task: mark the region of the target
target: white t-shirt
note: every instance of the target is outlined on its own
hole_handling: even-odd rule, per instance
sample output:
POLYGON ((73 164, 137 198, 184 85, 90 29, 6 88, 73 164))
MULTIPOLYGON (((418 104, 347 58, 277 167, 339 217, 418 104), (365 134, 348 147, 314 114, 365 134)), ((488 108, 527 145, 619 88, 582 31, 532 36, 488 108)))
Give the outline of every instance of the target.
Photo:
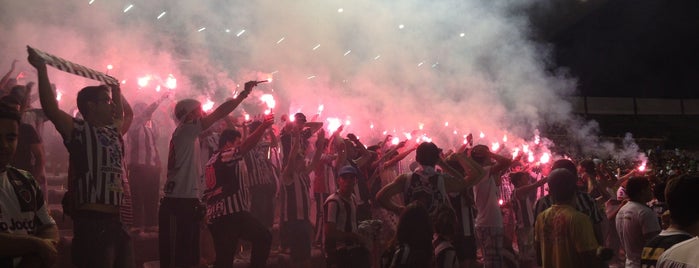
POLYGON ((616 216, 616 227, 622 246, 626 253, 626 268, 637 267, 641 268, 641 256, 644 245, 648 241, 644 241, 644 234, 656 232, 661 230, 656 213, 646 205, 632 201, 630 201, 621 208, 616 216))
POLYGON ((492 174, 490 173, 492 165, 484 168, 486 173, 486 177, 473 187, 475 203, 475 206, 477 210, 477 216, 475 220, 475 227, 503 227, 503 220, 500 208, 498 203, 499 193, 499 188, 496 184, 492 174))
POLYGON ((678 243, 664 252, 659 258, 656 267, 659 268, 695 268, 699 267, 699 237, 694 236, 694 238, 678 243))
POLYGON ((46 204, 43 199, 38 201, 43 203, 37 211, 22 211, 18 198, 23 198, 17 196, 14 189, 9 180, 6 171, 0 174, 0 233, 22 234, 29 235, 34 234, 38 227, 46 225, 55 225, 55 222, 47 211, 46 204))
POLYGON ((199 199, 202 195, 204 189, 203 170, 203 166, 200 160, 200 152, 199 135, 203 132, 200 120, 192 123, 182 123, 173 132, 169 147, 168 166, 167 179, 164 186, 164 191, 165 197, 178 198, 195 198, 199 199))

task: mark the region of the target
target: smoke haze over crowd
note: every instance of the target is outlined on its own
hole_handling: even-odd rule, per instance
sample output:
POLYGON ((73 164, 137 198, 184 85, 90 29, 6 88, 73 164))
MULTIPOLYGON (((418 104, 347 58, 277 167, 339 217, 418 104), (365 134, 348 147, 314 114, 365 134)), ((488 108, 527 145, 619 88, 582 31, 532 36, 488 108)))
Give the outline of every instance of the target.
MULTIPOLYGON (((26 73, 25 83, 36 79, 26 59, 26 44, 101 71, 110 64, 115 67, 108 73, 126 82, 122 87, 129 101, 153 101, 159 94, 155 88, 171 74, 178 79, 174 99, 193 97, 205 102, 208 98, 218 104, 237 90, 247 80, 273 79, 270 83, 260 85, 241 108, 253 115, 264 111, 264 103, 253 100, 268 92, 277 98, 276 115, 302 111, 309 116, 317 113, 319 104, 325 106, 320 118, 332 117, 351 122, 344 130, 363 136, 378 137, 385 131, 400 137, 424 124, 424 131, 438 144, 458 144, 467 133, 474 133, 475 141, 489 145, 507 135, 511 143, 532 140, 536 129, 546 122, 562 124, 578 131, 570 133, 592 150, 616 150, 597 141, 595 124, 580 123, 571 115, 571 106, 564 98, 575 91, 575 79, 549 65, 550 46, 532 41, 530 27, 524 12, 534 1, 385 1, 356 0, 252 1, 222 1, 145 0, 117 1, 98 0, 66 1, 29 0, 25 1, 4 1, 0 16, 2 41, 0 52, 0 68, 7 68, 13 59, 20 59, 19 69, 26 73), (151 75, 149 85, 138 88, 137 79, 151 75), (478 135, 482 130, 487 137, 479 140, 478 135)), ((52 82, 69 97, 61 102, 62 109, 71 109, 77 89, 97 83, 49 68, 52 82)))

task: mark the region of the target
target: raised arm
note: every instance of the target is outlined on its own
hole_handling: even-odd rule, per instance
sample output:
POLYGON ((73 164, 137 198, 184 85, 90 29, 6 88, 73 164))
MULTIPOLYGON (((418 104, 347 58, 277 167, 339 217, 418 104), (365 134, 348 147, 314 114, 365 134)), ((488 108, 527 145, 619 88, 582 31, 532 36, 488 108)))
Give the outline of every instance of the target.
POLYGON ((10 70, 0 79, 0 89, 4 89, 6 85, 9 81, 11 79, 9 79, 13 72, 14 72, 16 64, 19 61, 17 60, 13 60, 10 70))
POLYGON ((223 118, 233 111, 250 93, 253 88, 258 84, 264 81, 249 81, 245 83, 244 89, 236 98, 227 100, 216 108, 212 113, 206 116, 201 119, 201 123, 202 129, 207 129, 213 125, 214 123, 223 118))
POLYGON ((251 150, 256 146, 267 130, 270 126, 274 124, 274 115, 265 116, 263 123, 245 139, 238 149, 241 154, 245 154, 251 150))
POLYGON ((523 199, 524 198, 532 192, 537 190, 540 187, 544 185, 548 181, 548 177, 545 177, 534 183, 524 186, 518 188, 515 190, 519 193, 518 194, 517 196, 523 199))
POLYGON ((313 133, 314 133, 323 127, 323 122, 316 122, 310 121, 312 122, 308 122, 304 123, 304 128, 309 128, 312 134, 313 133))
MULTIPOLYGON (((485 177, 486 173, 482 167, 477 163, 471 159, 467 157, 462 153, 454 155, 457 160, 465 172, 466 173, 463 179, 459 178, 451 177, 446 177, 445 182, 445 187, 448 192, 460 192, 464 190, 477 184, 485 177)), ((449 166, 445 164, 444 166, 449 166)))
POLYGON ((351 133, 346 136, 355 144, 354 148, 360 151, 361 155, 357 160, 356 164, 359 169, 364 168, 367 164, 371 164, 372 157, 371 156, 372 151, 371 153, 368 149, 367 151, 366 147, 360 142, 357 136, 351 133))
POLYGON ((411 153, 417 149, 417 146, 413 146, 398 154, 389 160, 384 163, 384 168, 386 168, 394 165, 398 163, 398 162, 402 160, 406 157, 411 153))
POLYGON ((69 139, 73 129, 73 117, 61 110, 60 109, 54 93, 51 88, 50 80, 48 76, 46 64, 44 60, 32 50, 28 49, 29 54, 28 59, 31 65, 35 67, 37 71, 38 81, 38 89, 41 106, 46 116, 54 125, 57 131, 60 133, 64 140, 69 139))
POLYGON ((492 168, 491 170, 492 174, 498 174, 498 175, 506 169, 510 167, 512 161, 511 159, 492 152, 490 152, 490 157, 496 161, 496 163, 492 168))
POLYGON ((322 129, 320 129, 317 134, 317 138, 315 146, 315 151, 312 159, 311 162, 306 168, 305 172, 308 174, 313 171, 320 162, 320 158, 323 152, 323 147, 324 147, 326 142, 327 142, 325 138, 325 131, 322 129))
POLYGON ((406 183, 407 175, 402 174, 397 177, 390 183, 385 186, 377 193, 376 197, 376 201, 385 209, 393 212, 399 215, 405 208, 405 207, 397 205, 392 201, 392 197, 398 194, 402 193, 406 183))
POLYGON ((119 130, 122 135, 126 134, 133 120, 133 112, 128 102, 123 95, 121 91, 120 85, 110 85, 111 88, 112 98, 115 108, 115 114, 114 123, 119 130))
POLYGON ((469 187, 479 183, 483 178, 487 175, 483 167, 470 158, 465 156, 464 154, 459 154, 455 156, 466 173, 464 180, 469 186, 469 187))
POLYGON ((137 126, 141 125, 147 121, 151 119, 152 115, 163 101, 167 99, 169 97, 169 93, 165 93, 157 100, 152 103, 148 106, 139 114, 138 115, 134 114, 134 119, 133 117, 132 125, 136 125, 137 126))

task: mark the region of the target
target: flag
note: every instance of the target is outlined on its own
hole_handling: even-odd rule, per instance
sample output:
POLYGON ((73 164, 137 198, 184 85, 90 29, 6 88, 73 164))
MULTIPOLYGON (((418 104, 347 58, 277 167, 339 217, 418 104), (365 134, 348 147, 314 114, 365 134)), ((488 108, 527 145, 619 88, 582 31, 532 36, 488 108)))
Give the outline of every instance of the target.
POLYGON ((31 47, 27 46, 29 50, 33 50, 38 55, 45 60, 46 64, 54 67, 60 70, 77 75, 102 82, 108 85, 118 85, 119 83, 117 79, 113 77, 103 73, 73 62, 64 59, 39 50, 31 47))

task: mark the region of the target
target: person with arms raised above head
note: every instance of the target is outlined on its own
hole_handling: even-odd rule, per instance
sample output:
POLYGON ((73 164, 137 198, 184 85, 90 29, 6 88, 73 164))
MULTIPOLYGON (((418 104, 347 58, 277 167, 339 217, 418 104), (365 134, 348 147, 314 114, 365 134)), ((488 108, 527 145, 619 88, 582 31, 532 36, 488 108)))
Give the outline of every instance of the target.
POLYGON ((124 163, 124 144, 122 136, 128 131, 133 115, 130 107, 122 95, 119 85, 88 86, 79 91, 77 97, 77 107, 83 119, 75 118, 60 109, 49 80, 46 63, 34 50, 28 48, 29 54, 28 60, 37 70, 39 95, 42 109, 63 139, 70 156, 69 160, 68 189, 63 199, 63 212, 73 219, 73 239, 71 244, 72 260, 75 267, 134 267, 133 243, 120 214, 123 205, 126 174, 124 163))

